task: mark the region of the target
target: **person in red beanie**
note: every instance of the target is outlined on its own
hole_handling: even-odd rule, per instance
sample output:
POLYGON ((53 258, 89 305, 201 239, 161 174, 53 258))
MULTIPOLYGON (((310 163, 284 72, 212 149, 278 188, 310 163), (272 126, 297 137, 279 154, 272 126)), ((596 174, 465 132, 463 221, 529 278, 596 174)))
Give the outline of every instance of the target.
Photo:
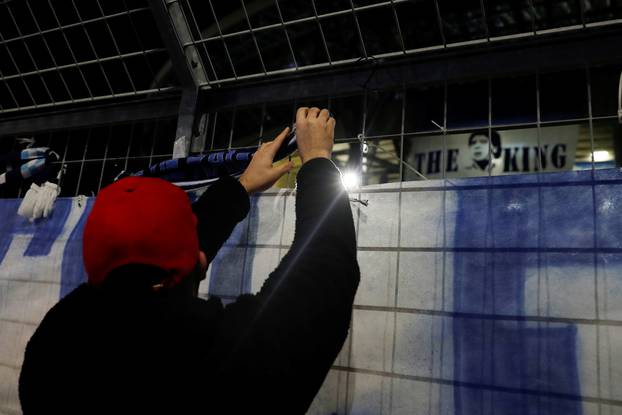
POLYGON ((204 300, 197 297, 198 285, 212 259, 249 210, 249 194, 268 189, 292 166, 273 167, 272 160, 288 130, 283 131, 272 143, 264 143, 239 181, 225 175, 192 205, 183 191, 158 178, 125 178, 100 191, 84 229, 83 255, 89 281, 68 294, 48 312, 27 345, 19 383, 20 400, 24 414, 163 413, 257 413, 302 414, 307 411, 344 343, 350 323, 352 306, 360 276, 356 255, 356 239, 349 199, 343 187, 340 172, 331 161, 335 121, 327 110, 299 108, 296 118, 298 145, 303 164, 297 179, 295 237, 290 250, 256 295, 243 295, 225 307, 217 296, 204 300))

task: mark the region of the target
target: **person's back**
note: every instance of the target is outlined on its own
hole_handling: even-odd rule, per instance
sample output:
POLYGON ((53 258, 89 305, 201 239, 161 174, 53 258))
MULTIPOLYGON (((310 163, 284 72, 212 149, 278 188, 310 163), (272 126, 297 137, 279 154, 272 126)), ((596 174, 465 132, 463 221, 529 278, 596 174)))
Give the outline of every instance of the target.
POLYGON ((144 412, 167 412, 201 398, 196 387, 208 388, 202 392, 209 392, 209 373, 197 373, 200 366, 197 355, 213 361, 208 354, 215 333, 208 331, 221 316, 223 309, 219 301, 208 301, 187 298, 180 293, 123 295, 117 290, 83 284, 67 296, 49 312, 42 329, 54 330, 50 333, 37 331, 30 344, 45 341, 46 350, 33 353, 24 363, 20 388, 23 393, 36 392, 36 399, 22 399, 24 413, 53 413, 56 407, 64 412, 101 413, 125 412, 129 406, 144 412), (29 372, 36 372, 36 376, 28 376, 29 372))
MULTIPOLYGON (((204 274, 205 261, 173 286, 162 288, 160 282, 167 281, 168 275, 159 265, 129 264, 112 269, 100 284, 83 284, 58 303, 46 316, 28 345, 20 379, 20 397, 24 413, 195 413, 239 413, 244 412, 305 413, 346 338, 359 276, 353 223, 347 195, 343 189, 338 171, 304 134, 309 131, 322 138, 322 129, 332 131, 327 113, 303 109, 298 114, 300 149, 305 164, 299 173, 296 234, 291 250, 256 295, 244 295, 225 308, 217 297, 206 301, 194 296, 199 275, 204 274)), ((247 192, 266 186, 262 181, 247 175, 239 182, 225 177, 205 193, 193 208, 198 218, 198 236, 202 253, 209 262, 228 237, 236 223, 246 216, 249 206, 247 192)), ((270 146, 263 150, 271 168, 270 146)))

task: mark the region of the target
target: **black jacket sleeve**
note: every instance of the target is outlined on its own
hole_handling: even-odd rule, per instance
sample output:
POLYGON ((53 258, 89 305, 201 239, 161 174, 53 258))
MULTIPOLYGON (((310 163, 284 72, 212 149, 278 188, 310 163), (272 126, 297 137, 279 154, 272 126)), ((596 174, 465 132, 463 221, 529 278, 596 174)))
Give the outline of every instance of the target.
MULTIPOLYGON (((245 391, 256 412, 301 414, 305 412, 313 400, 346 339, 350 321, 353 301, 360 277, 356 256, 356 240, 350 202, 341 182, 341 174, 332 162, 326 159, 315 159, 305 164, 299 173, 296 203, 296 234, 291 249, 255 296, 245 295, 227 307, 219 335, 222 358, 220 369, 224 388, 234 387, 245 391)), ((243 408, 245 402, 237 402, 243 408)))
POLYGON ((222 246, 230 236, 236 225, 246 217, 251 206, 247 192, 239 182, 230 176, 223 176, 204 193, 192 206, 194 212, 198 220, 197 228, 199 239, 200 248, 206 255, 208 263, 212 261, 222 246))

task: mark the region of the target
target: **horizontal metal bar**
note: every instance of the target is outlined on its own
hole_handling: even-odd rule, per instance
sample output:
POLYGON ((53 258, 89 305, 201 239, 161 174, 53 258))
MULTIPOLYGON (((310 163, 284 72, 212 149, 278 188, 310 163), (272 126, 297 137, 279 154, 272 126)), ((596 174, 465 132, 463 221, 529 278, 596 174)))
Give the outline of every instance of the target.
POLYGON ((615 20, 610 20, 600 21, 588 23, 587 22, 586 27, 590 28, 591 27, 595 27, 606 26, 611 24, 622 23, 622 19, 617 19, 615 20))
POLYGON ((94 158, 89 158, 73 160, 57 161, 52 162, 53 165, 64 164, 77 164, 87 162, 97 162, 114 161, 137 160, 147 160, 155 158, 167 157, 172 158, 173 152, 165 154, 157 154, 142 156, 115 157, 111 157, 101 158, 102 157, 94 158))
POLYGON ((0 45, 14 42, 19 41, 26 39, 64 30, 70 28, 83 26, 83 25, 97 22, 121 16, 128 15, 128 13, 133 13, 143 11, 151 11, 147 6, 142 8, 137 8, 96 18, 83 20, 75 23, 34 32, 21 36, 0 41, 0 45))
MULTIPOLYGON (((353 9, 349 7, 349 9, 322 14, 315 15, 308 17, 286 21, 280 22, 274 24, 253 28, 252 32, 256 33, 273 29, 285 26, 289 26, 306 22, 311 22, 337 16, 352 14, 353 9)), ((202 39, 192 42, 188 42, 183 45, 185 47, 198 44, 225 39, 251 33, 251 30, 244 30, 216 36, 202 39)), ((385 7, 389 7, 393 4, 407 3, 411 0, 393 0, 393 2, 389 1, 386 1, 369 5, 354 7, 355 11, 361 11, 385 7)))
MULTIPOLYGON (((616 26, 597 32, 582 30, 562 38, 557 36, 532 38, 519 42, 488 42, 485 38, 480 42, 486 47, 456 48, 428 48, 418 56, 413 54, 396 62, 384 62, 374 65, 361 65, 358 59, 334 62, 332 67, 341 65, 343 70, 312 74, 302 72, 327 66, 322 64, 272 72, 268 74, 291 75, 271 83, 259 82, 255 84, 231 85, 226 88, 202 88, 209 97, 206 101, 210 111, 242 106, 282 101, 286 97, 306 98, 361 93, 368 89, 379 89, 440 83, 446 80, 463 80, 531 73, 583 66, 588 63, 614 63, 622 61, 622 35, 616 26), (359 63, 358 67, 343 67, 348 64, 359 63), (244 94, 239 93, 238 88, 244 88, 244 94), (494 59, 495 65, 489 65, 494 59)), ((243 78, 248 80, 264 78, 263 74, 243 78)), ((403 52, 399 51, 395 55, 403 56, 403 52)))
MULTIPOLYGON (((532 122, 526 122, 497 124, 493 122, 491 126, 494 130, 516 129, 537 128, 538 122, 534 121, 532 122)), ((577 118, 552 121, 540 121, 540 125, 544 127, 583 123, 589 123, 590 117, 577 118)), ((436 135, 440 136, 444 133, 436 127, 429 130, 423 131, 416 131, 412 132, 406 131, 403 134, 406 139, 436 135)), ((483 125, 478 127, 446 128, 444 131, 448 134, 460 134, 469 133, 478 130, 486 129, 488 125, 483 125)), ((391 139, 400 135, 400 133, 393 134, 373 135, 364 135, 367 140, 386 140, 391 139)), ((359 143, 361 139, 354 137, 344 137, 335 139, 335 142, 340 144, 349 143, 359 143)), ((594 121, 618 120, 617 114, 608 116, 595 116, 591 118, 594 121)))
MULTIPOLYGON (((212 84, 224 84, 236 81, 252 80, 269 76, 288 74, 304 71, 308 71, 337 66, 342 66, 354 63, 361 62, 361 58, 353 58, 351 59, 339 60, 335 61, 309 65, 304 66, 300 66, 297 68, 287 68, 278 70, 268 71, 265 73, 259 73, 240 76, 236 78, 226 78, 212 82, 212 84)), ((399 56, 404 56, 404 52, 393 52, 380 55, 375 55, 374 58, 379 59, 389 58, 399 56)), ((425 52, 432 50, 445 49, 441 46, 439 47, 427 48, 425 52)), ((406 51, 407 54, 413 51, 406 51)), ((200 86, 205 86, 205 84, 200 86)))
POLYGON ((546 29, 538 30, 535 31, 535 34, 547 34, 565 32, 571 30, 585 29, 585 26, 581 24, 577 24, 579 25, 574 25, 558 27, 546 29))
MULTIPOLYGON (((120 98, 144 95, 158 93, 173 91, 179 91, 179 88, 175 87, 165 87, 165 88, 141 90, 124 93, 120 93, 112 95, 98 96, 87 98, 74 99, 74 100, 59 101, 55 103, 48 103, 29 106, 24 106, 17 108, 13 108, 0 110, 0 114, 15 113, 33 109, 50 108, 57 107, 63 105, 92 102, 97 102, 107 100, 114 98, 120 98)), ((4 125, 6 121, 0 119, 0 132, 3 131, 4 125)))
MULTIPOLYGON (((622 327, 622 320, 608 319, 600 319, 578 318, 530 315, 521 315, 485 313, 475 313, 455 311, 410 308, 406 307, 376 306, 357 305, 355 304, 352 309, 358 310, 399 313, 404 314, 426 315, 430 316, 495 321, 546 323, 559 324, 576 324, 602 326, 622 327)), ((359 252, 369 251, 368 250, 359 248, 359 252)))
POLYGON ((161 98, 120 103, 101 105, 94 107, 45 114, 34 117, 32 115, 16 117, 9 119, 3 119, 0 123, 0 136, 35 133, 112 124, 134 121, 141 121, 153 119, 172 118, 177 116, 179 101, 179 96, 170 96, 161 98))
POLYGON ((484 391, 492 391, 504 393, 510 393, 537 397, 542 399, 540 405, 543 407, 550 405, 551 399, 557 399, 586 402, 595 404, 622 407, 622 400, 610 399, 602 398, 598 396, 576 395, 567 393, 550 391, 539 389, 530 389, 526 388, 460 381, 460 380, 396 373, 379 370, 360 368, 356 368, 347 366, 333 365, 331 370, 334 370, 351 373, 357 373, 393 379, 409 380, 418 382, 449 386, 455 388, 463 388, 474 389, 481 393, 484 391))
MULTIPOLYGON (((7 318, 0 318, 0 322, 14 323, 21 325, 28 325, 32 326, 36 328, 40 324, 36 322, 31 322, 23 320, 19 320, 7 318)), ((4 279, 3 277, 2 281, 11 281, 20 283, 24 284, 33 283, 38 283, 40 282, 35 280, 13 279, 4 279)), ((7 414, 11 414, 15 411, 11 408, 5 407, 0 406, 0 410, 5 410, 7 414)), ((60 286, 60 282, 53 282, 55 283, 44 281, 43 284, 52 284, 56 286, 60 286)), ((21 366, 20 368, 16 369, 17 371, 21 370, 21 366)))
POLYGON ((13 79, 17 79, 49 72, 55 72, 58 70, 80 67, 93 64, 110 61, 121 60, 127 58, 160 52, 166 52, 166 48, 156 48, 147 50, 134 52, 118 55, 96 59, 69 64, 62 65, 41 69, 37 71, 33 71, 10 75, 4 76, 0 76, 0 81, 5 81, 13 79))

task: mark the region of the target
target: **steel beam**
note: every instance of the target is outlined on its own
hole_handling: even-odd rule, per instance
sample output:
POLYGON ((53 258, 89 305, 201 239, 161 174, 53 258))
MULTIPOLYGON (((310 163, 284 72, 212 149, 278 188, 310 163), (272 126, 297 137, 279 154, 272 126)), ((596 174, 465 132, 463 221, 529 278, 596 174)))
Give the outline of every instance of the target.
POLYGON ((177 116, 180 100, 178 96, 113 104, 102 106, 59 111, 40 115, 22 115, 11 118, 3 118, 0 122, 0 137, 21 134, 32 134, 51 131, 93 127, 97 126, 115 124, 126 122, 143 121, 156 119, 169 118, 177 116))
POLYGON ((160 0, 148 0, 153 11, 154 17, 165 45, 168 50, 174 70, 182 86, 182 99, 179 107, 174 154, 178 157, 188 156, 191 148, 198 148, 197 143, 192 144, 196 136, 199 141, 202 135, 198 128, 199 124, 197 114, 199 100, 198 85, 209 85, 209 79, 195 45, 184 48, 183 44, 193 41, 192 33, 182 5, 178 1, 160 0))

